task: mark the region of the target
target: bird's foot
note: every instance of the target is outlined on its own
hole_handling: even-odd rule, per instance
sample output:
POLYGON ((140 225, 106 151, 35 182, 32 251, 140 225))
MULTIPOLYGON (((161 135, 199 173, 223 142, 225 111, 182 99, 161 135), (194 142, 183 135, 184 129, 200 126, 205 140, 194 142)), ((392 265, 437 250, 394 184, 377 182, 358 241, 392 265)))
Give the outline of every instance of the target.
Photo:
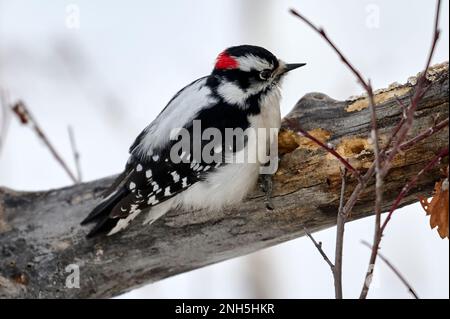
POLYGON ((272 200, 273 181, 272 178, 273 175, 269 174, 260 174, 259 177, 259 185, 261 189, 264 193, 265 194, 264 201, 265 204, 267 209, 271 211, 274 210, 274 206, 272 200))

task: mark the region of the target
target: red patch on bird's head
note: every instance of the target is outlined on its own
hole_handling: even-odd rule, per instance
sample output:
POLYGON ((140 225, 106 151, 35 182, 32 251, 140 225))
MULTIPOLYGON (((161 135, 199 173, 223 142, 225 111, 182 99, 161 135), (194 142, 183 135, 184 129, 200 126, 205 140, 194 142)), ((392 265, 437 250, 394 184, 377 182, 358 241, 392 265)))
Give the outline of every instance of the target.
POLYGON ((232 57, 225 51, 221 53, 220 53, 217 58, 216 60, 215 69, 234 69, 238 67, 238 63, 236 59, 232 57))

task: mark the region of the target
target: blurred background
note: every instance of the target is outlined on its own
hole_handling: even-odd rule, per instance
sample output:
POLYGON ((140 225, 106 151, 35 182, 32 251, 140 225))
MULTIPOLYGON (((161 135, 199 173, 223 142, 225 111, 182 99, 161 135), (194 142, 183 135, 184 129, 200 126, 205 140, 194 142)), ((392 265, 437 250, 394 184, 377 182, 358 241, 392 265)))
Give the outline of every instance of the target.
MULTIPOLYGON (((353 77, 320 37, 288 13, 290 6, 300 10, 314 22, 325 27, 329 34, 365 76, 370 77, 375 88, 383 88, 396 81, 403 82, 423 68, 431 40, 435 2, 427 0, 372 0, 320 1, 256 0, 128 1, 98 0, 61 1, 41 0, 0 0, 0 87, 12 101, 23 99, 53 143, 69 164, 74 168, 67 127, 72 125, 81 159, 83 182, 118 173, 123 168, 128 156, 127 151, 134 138, 162 109, 175 92, 193 80, 210 72, 217 54, 227 47, 244 43, 263 46, 287 62, 308 62, 307 66, 289 76, 284 83, 282 113, 286 114, 305 93, 316 91, 325 93, 336 99, 343 99, 362 92, 353 77)), ((262 251, 176 276, 129 292, 120 298, 334 298, 334 287, 329 269, 308 238, 300 238, 262 251)), ((436 231, 430 229, 428 218, 419 205, 412 205, 398 211, 389 226, 382 244, 382 252, 404 275, 422 298, 449 298, 449 242, 439 238, 436 231)), ((0 123, 9 128, 3 131, 0 153, 0 185, 22 190, 40 190, 70 185, 71 181, 31 130, 20 125, 16 119, 3 114, 0 123)), ((346 297, 358 297, 370 251, 359 243, 361 239, 372 241, 373 217, 347 224, 344 257, 344 292, 346 297)), ((370 298, 411 298, 397 277, 380 261, 376 266, 370 298)), ((433 62, 449 61, 449 1, 443 1, 440 26, 442 33, 433 62)), ((335 228, 314 234, 332 258, 334 251, 335 228)))

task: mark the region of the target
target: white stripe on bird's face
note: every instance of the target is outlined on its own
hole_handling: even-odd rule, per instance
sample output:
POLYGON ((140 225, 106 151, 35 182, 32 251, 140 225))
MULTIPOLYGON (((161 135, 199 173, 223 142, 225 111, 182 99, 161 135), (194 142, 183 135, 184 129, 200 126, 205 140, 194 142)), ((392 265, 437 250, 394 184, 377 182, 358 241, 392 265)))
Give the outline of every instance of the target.
POLYGON ((238 67, 241 71, 248 72, 252 70, 261 71, 268 69, 273 69, 273 64, 262 58, 256 56, 252 54, 247 54, 247 55, 239 57, 234 58, 238 63, 238 67))

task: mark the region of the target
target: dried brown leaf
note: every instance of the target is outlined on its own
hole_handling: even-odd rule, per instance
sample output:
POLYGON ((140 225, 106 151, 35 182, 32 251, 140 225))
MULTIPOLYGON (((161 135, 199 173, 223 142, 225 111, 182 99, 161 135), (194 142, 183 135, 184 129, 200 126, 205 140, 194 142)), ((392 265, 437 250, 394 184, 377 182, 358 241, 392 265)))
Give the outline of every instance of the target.
POLYGON ((420 197, 420 202, 423 208, 430 217, 430 225, 432 229, 436 227, 439 234, 441 238, 449 237, 449 200, 448 169, 447 172, 447 177, 440 181, 435 184, 434 194, 431 201, 424 197, 420 197))

